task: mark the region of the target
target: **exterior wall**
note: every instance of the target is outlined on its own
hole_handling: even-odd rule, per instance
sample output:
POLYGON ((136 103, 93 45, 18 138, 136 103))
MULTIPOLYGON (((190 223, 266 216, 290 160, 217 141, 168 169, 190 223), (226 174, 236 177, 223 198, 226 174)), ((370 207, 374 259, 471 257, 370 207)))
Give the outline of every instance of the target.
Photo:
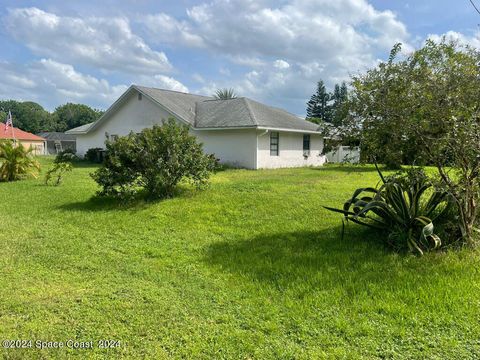
POLYGON ((310 134, 310 155, 304 158, 303 147, 303 133, 289 132, 279 132, 279 152, 278 156, 270 156, 270 131, 267 132, 263 131, 258 134, 257 168, 275 168, 292 167, 315 166, 322 166, 326 161, 326 157, 321 154, 323 147, 323 139, 320 135, 310 134))
POLYGON ((145 96, 142 97, 142 100, 138 100, 137 93, 134 92, 127 98, 125 103, 108 119, 91 133, 77 135, 77 154, 83 156, 88 149, 98 147, 103 148, 105 144, 106 134, 111 135, 117 135, 121 136, 128 135, 131 131, 135 132, 139 132, 145 128, 151 127, 156 124, 161 124, 162 120, 168 119, 171 115, 145 96))
POLYGON ((252 169, 256 169, 256 131, 253 129, 237 129, 235 130, 192 130, 192 132, 203 144, 204 151, 208 154, 214 153, 217 159, 218 157, 221 163, 237 167, 252 169))
POLYGON ((34 155, 45 155, 45 145, 44 141, 20 140, 18 140, 18 144, 19 142, 23 147, 27 149, 31 147, 34 149, 33 152, 34 155))

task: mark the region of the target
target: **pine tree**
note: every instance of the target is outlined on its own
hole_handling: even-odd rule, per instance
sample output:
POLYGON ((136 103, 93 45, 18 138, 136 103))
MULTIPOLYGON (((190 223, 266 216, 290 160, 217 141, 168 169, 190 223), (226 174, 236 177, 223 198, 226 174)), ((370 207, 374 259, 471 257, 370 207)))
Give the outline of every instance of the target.
POLYGON ((332 124, 337 127, 342 125, 346 116, 347 116, 348 112, 346 105, 348 98, 348 89, 346 83, 343 81, 341 85, 337 84, 335 86, 334 91, 332 95, 333 102, 331 106, 331 114, 332 124))
POLYGON ((317 90, 315 94, 313 94, 307 104, 307 119, 315 119, 315 120, 319 119, 330 123, 332 119, 331 114, 329 103, 331 96, 327 91, 323 81, 321 79, 317 85, 317 90))

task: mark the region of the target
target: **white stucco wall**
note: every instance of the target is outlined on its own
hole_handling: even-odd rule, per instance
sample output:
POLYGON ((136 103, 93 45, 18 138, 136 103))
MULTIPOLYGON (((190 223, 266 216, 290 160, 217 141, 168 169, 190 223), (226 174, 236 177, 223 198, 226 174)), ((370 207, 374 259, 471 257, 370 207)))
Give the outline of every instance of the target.
POLYGON ((303 149, 303 133, 283 132, 279 132, 279 152, 278 156, 274 156, 270 155, 270 130, 268 133, 260 132, 258 136, 257 168, 274 168, 291 167, 314 166, 320 166, 324 164, 326 160, 325 156, 321 154, 323 147, 323 139, 320 135, 310 134, 310 155, 305 159, 303 149))
POLYGON ((213 153, 221 162, 232 166, 252 169, 256 169, 256 131, 253 129, 238 129, 234 130, 213 130, 209 131, 203 130, 192 130, 192 133, 203 143, 204 151, 207 153, 213 153))
POLYGON ((138 100, 137 93, 133 92, 126 100, 126 102, 109 118, 99 127, 90 133, 82 135, 77 135, 77 153, 82 157, 89 148, 99 147, 103 148, 105 143, 106 138, 105 134, 106 132, 110 135, 117 135, 121 136, 129 134, 131 131, 135 132, 139 132, 145 128, 151 127, 156 124, 158 124, 172 116, 166 111, 162 109, 152 101, 145 96, 143 96, 142 100, 138 100))

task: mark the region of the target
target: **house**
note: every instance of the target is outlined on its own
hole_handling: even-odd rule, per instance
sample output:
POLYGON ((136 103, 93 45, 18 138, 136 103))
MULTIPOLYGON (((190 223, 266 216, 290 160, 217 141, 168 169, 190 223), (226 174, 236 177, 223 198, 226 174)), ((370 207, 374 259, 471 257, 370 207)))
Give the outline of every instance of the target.
POLYGON ((113 141, 118 137, 132 132, 138 132, 161 122, 171 116, 190 127, 190 132, 202 142, 206 153, 213 153, 221 162, 232 166, 252 169, 309 166, 319 166, 325 164, 326 158, 322 155, 323 139, 318 125, 304 120, 283 110, 265 105, 245 97, 226 100, 218 100, 211 97, 132 85, 105 113, 100 119, 95 122, 72 129, 65 133, 77 136, 77 153, 82 157, 89 148, 103 148, 106 138, 113 141))
POLYGON ((43 133, 36 134, 46 140, 46 154, 54 155, 62 151, 67 150, 72 150, 76 152, 76 135, 66 134, 62 132, 41 132, 43 133))
POLYGON ((46 149, 45 139, 41 137, 31 133, 27 132, 15 127, 6 127, 2 125, 0 128, 0 140, 9 140, 14 141, 27 149, 31 147, 33 150, 33 154, 38 155, 45 155, 45 147, 46 149))

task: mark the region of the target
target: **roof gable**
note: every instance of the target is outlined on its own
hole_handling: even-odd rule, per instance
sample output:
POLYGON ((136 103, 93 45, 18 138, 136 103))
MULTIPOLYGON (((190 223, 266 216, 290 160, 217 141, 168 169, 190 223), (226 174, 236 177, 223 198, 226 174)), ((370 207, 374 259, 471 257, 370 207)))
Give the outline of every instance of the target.
POLYGON ((156 102, 166 108, 170 112, 176 115, 194 127, 195 121, 195 110, 197 102, 202 102, 206 100, 212 100, 212 97, 198 95, 174 91, 138 86, 133 87, 143 94, 148 96, 156 102))

